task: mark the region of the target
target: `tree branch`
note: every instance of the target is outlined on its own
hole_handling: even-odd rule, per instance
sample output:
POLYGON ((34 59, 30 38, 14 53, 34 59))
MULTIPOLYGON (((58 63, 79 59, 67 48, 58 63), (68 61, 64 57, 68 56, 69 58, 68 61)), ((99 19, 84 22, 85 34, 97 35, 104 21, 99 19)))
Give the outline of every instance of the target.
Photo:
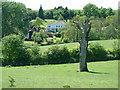
POLYGON ((77 28, 81 30, 82 30, 82 29, 79 24, 78 22, 73 21, 74 24, 76 24, 77 28))

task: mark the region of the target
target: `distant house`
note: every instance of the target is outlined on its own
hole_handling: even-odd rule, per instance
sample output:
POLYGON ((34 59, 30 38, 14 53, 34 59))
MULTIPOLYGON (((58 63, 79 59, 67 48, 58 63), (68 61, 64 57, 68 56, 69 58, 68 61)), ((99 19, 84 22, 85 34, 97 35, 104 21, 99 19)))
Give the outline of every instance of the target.
POLYGON ((48 23, 46 27, 47 31, 52 32, 58 32, 58 30, 64 28, 66 23, 67 22, 61 21, 52 21, 48 23))

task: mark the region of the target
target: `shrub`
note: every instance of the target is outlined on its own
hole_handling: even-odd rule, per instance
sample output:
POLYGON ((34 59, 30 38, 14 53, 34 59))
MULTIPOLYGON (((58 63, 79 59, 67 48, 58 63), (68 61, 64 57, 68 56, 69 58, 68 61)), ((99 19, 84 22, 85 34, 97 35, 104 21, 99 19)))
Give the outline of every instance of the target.
POLYGON ((36 46, 32 47, 29 51, 30 57, 30 65, 43 65, 44 63, 44 59, 43 61, 42 54, 41 55, 40 50, 38 46, 36 46))
POLYGON ((113 48, 113 53, 112 53, 114 57, 114 58, 120 60, 120 49, 119 42, 115 42, 113 48))
POLYGON ((87 61, 92 61, 105 60, 109 57, 107 57, 107 51, 103 48, 104 47, 97 43, 95 44, 90 44, 89 48, 88 49, 88 54, 87 61))
POLYGON ((48 49, 49 50, 45 52, 46 56, 47 56, 48 64, 55 64, 68 63, 70 62, 70 54, 67 48, 65 47, 61 48, 57 46, 52 46, 52 47, 48 49))
POLYGON ((79 58, 80 50, 79 48, 75 48, 71 50, 70 53, 71 58, 72 62, 79 62, 79 58))
POLYGON ((32 36, 32 40, 33 40, 39 44, 44 41, 45 38, 47 38, 47 36, 44 32, 40 31, 41 32, 34 32, 32 36))
POLYGON ((27 65, 29 62, 29 55, 26 49, 23 44, 23 39, 22 41, 19 35, 11 35, 4 37, 2 40, 2 51, 3 57, 2 61, 3 65, 27 65))
POLYGON ((49 45, 54 44, 53 39, 47 39, 47 45, 49 45))
POLYGON ((60 39, 56 39, 55 42, 57 44, 63 44, 63 43, 60 39))
POLYGON ((63 40, 64 43, 69 43, 71 41, 69 39, 65 38, 63 40))

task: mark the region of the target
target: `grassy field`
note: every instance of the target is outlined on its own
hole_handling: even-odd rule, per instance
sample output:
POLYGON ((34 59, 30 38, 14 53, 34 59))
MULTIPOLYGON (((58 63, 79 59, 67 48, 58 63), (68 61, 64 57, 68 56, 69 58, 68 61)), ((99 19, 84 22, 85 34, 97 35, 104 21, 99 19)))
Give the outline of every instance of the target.
MULTIPOLYGON (((117 41, 117 40, 95 40, 95 41, 89 41, 89 43, 95 44, 94 43, 98 43, 101 44, 105 49, 112 49, 115 41, 117 41)), ((58 46, 63 47, 63 46, 66 46, 68 49, 73 49, 73 48, 76 48, 79 47, 79 43, 76 42, 74 43, 57 44, 58 46)), ((45 51, 48 50, 48 48, 50 48, 51 46, 54 46, 54 45, 40 46, 40 45, 37 45, 38 46, 40 47, 41 51, 45 51)), ((31 42, 31 41, 25 41, 25 43, 26 45, 31 47, 32 45, 34 45, 34 42, 31 42)), ((36 44, 35 45, 36 45, 36 44)))
POLYGON ((88 63, 89 70, 92 72, 76 72, 77 69, 79 65, 78 63, 67 64, 55 65, 47 65, 33 66, 15 67, 3 67, 3 80, 2 82, 3 86, 1 87, 5 88, 9 88, 10 85, 9 80, 10 80, 9 77, 10 76, 14 78, 16 87, 14 88, 63 88, 63 86, 67 85, 71 87, 72 88, 117 88, 118 86, 118 62, 117 60, 115 61, 97 62, 88 63))

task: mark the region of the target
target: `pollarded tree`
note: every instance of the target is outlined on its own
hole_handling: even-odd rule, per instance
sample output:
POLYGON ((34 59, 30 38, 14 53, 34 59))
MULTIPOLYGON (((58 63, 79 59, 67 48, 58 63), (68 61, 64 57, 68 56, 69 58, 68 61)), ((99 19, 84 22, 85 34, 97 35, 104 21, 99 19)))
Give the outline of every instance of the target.
POLYGON ((79 23, 74 21, 73 23, 75 23, 78 28, 78 29, 82 31, 81 35, 80 46, 80 66, 78 72, 81 72, 88 71, 87 64, 87 60, 86 62, 87 58, 87 54, 88 42, 88 37, 91 27, 91 23, 89 19, 86 19, 85 22, 84 21, 82 28, 79 24, 79 23))

